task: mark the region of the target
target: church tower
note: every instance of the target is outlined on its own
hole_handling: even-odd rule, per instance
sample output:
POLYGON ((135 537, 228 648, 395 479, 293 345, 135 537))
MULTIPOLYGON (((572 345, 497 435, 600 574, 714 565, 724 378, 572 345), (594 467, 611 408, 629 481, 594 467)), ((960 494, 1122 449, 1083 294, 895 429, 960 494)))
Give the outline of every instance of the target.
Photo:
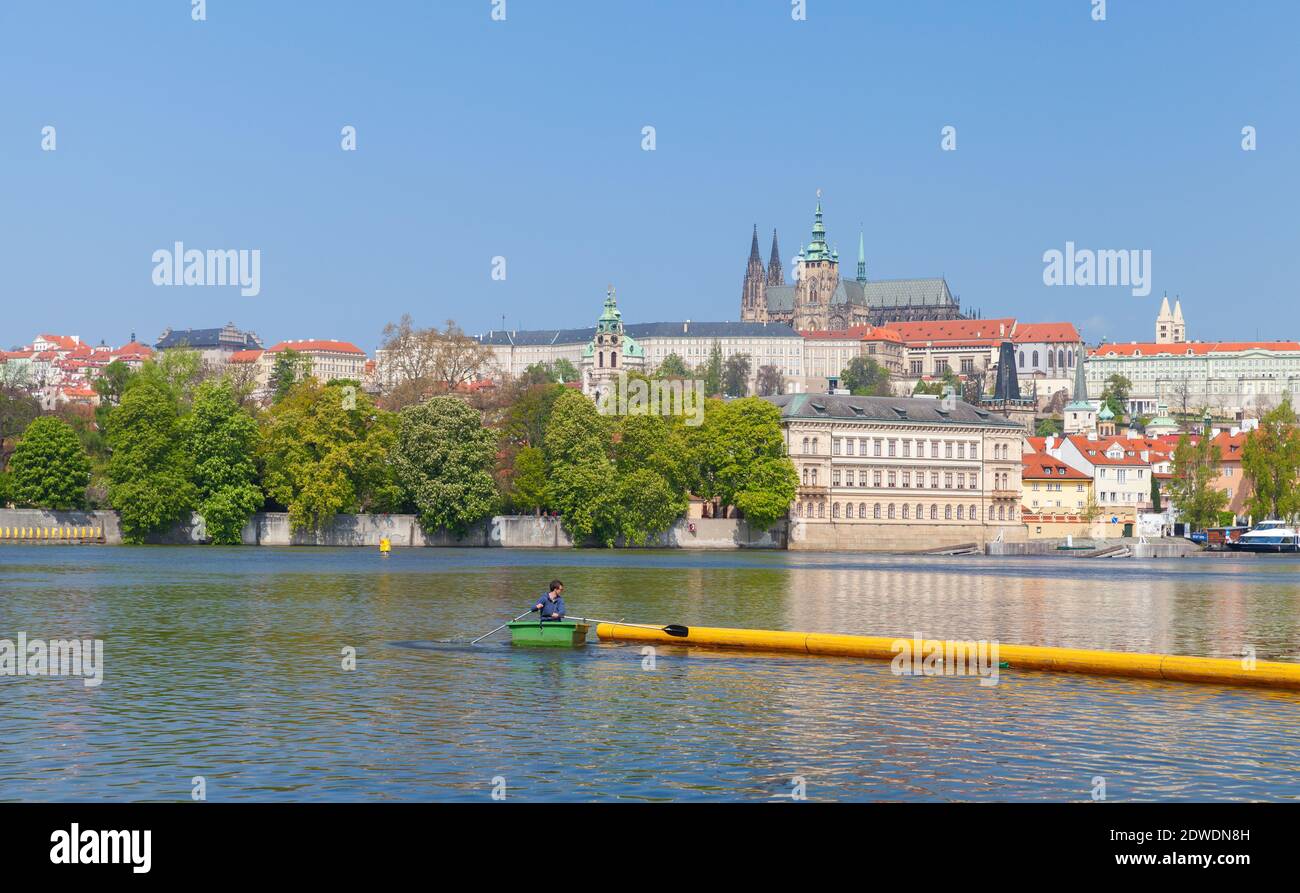
POLYGON ((859 250, 858 255, 856 280, 859 284, 867 282, 866 269, 866 264, 864 244, 864 233, 860 229, 859 250))
POLYGON ((1173 314, 1172 331, 1173 343, 1186 343, 1186 330, 1180 300, 1176 298, 1173 314))
POLYGON ((1174 328, 1175 320, 1170 308, 1166 293, 1162 298, 1162 302, 1155 326, 1155 344, 1167 344, 1174 343, 1174 328))
POLYGON ((811 243, 796 259, 796 277, 793 326, 798 330, 826 330, 831 327, 829 309, 839 282, 838 261, 838 252, 831 250, 827 245, 819 190, 811 243))
POLYGON ((783 265, 780 256, 777 238, 777 232, 774 228, 770 259, 768 263, 766 284, 770 286, 784 286, 783 265))
POLYGON ((754 227, 750 252, 742 290, 741 321, 764 321, 766 317, 766 280, 757 237, 757 226, 754 227))

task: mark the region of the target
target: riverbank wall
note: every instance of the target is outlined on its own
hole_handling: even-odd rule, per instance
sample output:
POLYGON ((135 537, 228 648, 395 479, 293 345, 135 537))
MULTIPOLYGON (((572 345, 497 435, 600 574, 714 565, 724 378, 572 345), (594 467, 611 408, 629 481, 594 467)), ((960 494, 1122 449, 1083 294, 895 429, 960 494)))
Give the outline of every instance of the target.
MULTIPOLYGON (((287 513, 258 513, 244 526, 241 537, 244 546, 302 546, 377 547, 383 537, 395 547, 571 548, 575 546, 558 518, 546 516, 497 516, 473 526, 460 538, 445 530, 430 534, 422 530, 417 516, 408 514, 341 514, 317 531, 292 530, 287 513)), ((0 509, 0 543, 53 544, 80 542, 121 545, 122 538, 118 514, 113 511, 60 512, 29 509, 0 509)), ((692 550, 785 549, 787 544, 786 522, 779 522, 769 531, 755 531, 742 519, 683 519, 643 547, 692 550)), ((203 518, 195 514, 189 522, 148 538, 148 544, 163 545, 203 544, 209 541, 203 518)))

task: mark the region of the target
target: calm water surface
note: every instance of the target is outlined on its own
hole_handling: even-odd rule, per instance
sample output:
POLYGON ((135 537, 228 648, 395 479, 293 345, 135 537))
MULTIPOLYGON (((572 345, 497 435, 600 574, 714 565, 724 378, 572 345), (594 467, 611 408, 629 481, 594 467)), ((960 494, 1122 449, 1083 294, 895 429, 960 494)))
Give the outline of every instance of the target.
POLYGON ((105 641, 105 682, 88 689, 78 679, 0 677, 0 800, 188 800, 192 776, 205 776, 209 800, 485 800, 497 775, 517 800, 699 800, 788 798, 793 776, 803 776, 810 800, 1087 800, 1095 776, 1105 777, 1109 799, 1300 799, 1300 694, 1008 670, 995 687, 967 678, 895 677, 884 662, 660 648, 655 670, 644 670, 640 645, 593 644, 577 651, 510 648, 504 635, 470 648, 467 641, 528 608, 552 576, 563 578, 571 613, 669 623, 993 640, 1232 657, 1250 644, 1261 658, 1300 661, 1300 562, 1284 559, 1105 560, 876 557, 843 554, 402 550, 383 560, 372 550, 58 547, 0 547, 0 638, 99 637, 105 641), (343 647, 356 648, 357 670, 341 670, 343 647))

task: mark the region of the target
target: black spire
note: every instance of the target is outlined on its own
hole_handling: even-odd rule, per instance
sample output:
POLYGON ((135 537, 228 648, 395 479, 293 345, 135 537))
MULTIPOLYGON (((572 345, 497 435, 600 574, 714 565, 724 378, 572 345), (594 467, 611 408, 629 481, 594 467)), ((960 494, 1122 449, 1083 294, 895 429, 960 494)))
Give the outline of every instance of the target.
POLYGON ((761 265, 761 257, 759 249, 759 244, 757 240, 757 227, 756 224, 754 225, 750 256, 750 261, 758 260, 761 265))
POLYGON ((772 243, 771 255, 767 271, 767 285, 784 285, 783 270, 783 265, 780 257, 776 229, 774 229, 772 243))

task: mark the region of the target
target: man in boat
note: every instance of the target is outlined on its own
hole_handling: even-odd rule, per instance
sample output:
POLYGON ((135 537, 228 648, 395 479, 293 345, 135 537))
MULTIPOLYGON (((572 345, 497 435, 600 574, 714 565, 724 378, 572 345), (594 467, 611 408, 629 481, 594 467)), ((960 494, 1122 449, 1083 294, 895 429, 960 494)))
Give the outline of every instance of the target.
POLYGON ((548 591, 531 610, 540 612, 542 622, 564 620, 565 608, 562 596, 564 587, 561 581, 555 579, 550 582, 548 591))

